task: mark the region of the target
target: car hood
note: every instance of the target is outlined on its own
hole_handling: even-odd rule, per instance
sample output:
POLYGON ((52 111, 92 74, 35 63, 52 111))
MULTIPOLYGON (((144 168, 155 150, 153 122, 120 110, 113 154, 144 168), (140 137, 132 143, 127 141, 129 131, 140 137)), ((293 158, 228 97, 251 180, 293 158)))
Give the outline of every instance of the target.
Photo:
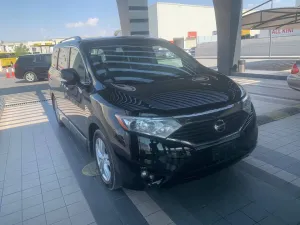
POLYGON ((180 77, 162 80, 146 79, 134 77, 123 77, 117 80, 117 82, 107 83, 106 88, 99 93, 110 103, 116 106, 129 111, 134 112, 149 113, 157 115, 165 115, 186 113, 193 112, 196 110, 204 110, 230 104, 240 99, 241 95, 241 91, 237 84, 227 77, 216 73, 217 74, 208 74, 190 77, 180 77))

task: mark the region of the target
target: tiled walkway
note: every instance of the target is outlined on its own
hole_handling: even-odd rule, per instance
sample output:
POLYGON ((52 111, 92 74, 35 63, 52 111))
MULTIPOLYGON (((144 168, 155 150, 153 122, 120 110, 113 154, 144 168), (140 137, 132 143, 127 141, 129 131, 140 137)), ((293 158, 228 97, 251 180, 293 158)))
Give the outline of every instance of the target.
POLYGON ((0 152, 0 201, 1 205, 0 216, 0 225, 21 224, 25 225, 44 224, 59 224, 63 225, 74 224, 93 224, 95 221, 90 209, 80 189, 66 157, 55 135, 46 115, 41 103, 34 103, 24 105, 9 107, 5 109, 0 122, 0 141, 1 145, 0 152))

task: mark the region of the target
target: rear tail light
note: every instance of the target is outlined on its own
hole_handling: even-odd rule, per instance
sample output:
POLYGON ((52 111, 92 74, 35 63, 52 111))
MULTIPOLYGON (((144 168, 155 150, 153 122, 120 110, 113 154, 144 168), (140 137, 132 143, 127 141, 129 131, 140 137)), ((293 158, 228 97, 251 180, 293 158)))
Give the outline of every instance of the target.
POLYGON ((299 73, 299 69, 297 65, 298 64, 294 64, 291 71, 291 74, 298 74, 299 73))

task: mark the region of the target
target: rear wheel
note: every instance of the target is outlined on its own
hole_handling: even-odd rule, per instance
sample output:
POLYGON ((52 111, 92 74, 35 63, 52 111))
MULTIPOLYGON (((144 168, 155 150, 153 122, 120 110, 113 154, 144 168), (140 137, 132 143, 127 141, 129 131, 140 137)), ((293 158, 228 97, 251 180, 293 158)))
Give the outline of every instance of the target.
POLYGON ((33 82, 37 81, 37 77, 35 73, 31 71, 27 72, 26 72, 24 76, 25 80, 29 82, 33 82))
POLYGON ((101 179, 108 189, 113 190, 119 189, 121 187, 120 180, 121 180, 115 169, 117 161, 116 162, 116 157, 110 145, 110 144, 105 136, 100 130, 96 130, 94 134, 93 143, 93 147, 101 179))
POLYGON ((52 103, 53 109, 55 113, 56 119, 59 125, 59 126, 63 126, 63 123, 60 116, 58 107, 57 102, 54 96, 52 98, 52 103))

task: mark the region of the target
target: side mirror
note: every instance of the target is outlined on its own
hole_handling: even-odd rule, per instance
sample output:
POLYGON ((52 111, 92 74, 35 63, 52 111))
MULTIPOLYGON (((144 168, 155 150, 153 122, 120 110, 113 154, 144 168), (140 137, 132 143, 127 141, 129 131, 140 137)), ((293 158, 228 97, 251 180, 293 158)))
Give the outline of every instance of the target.
POLYGON ((71 85, 75 85, 79 79, 77 72, 73 69, 69 68, 70 69, 65 69, 61 70, 61 77, 64 81, 65 79, 65 83, 71 85))

